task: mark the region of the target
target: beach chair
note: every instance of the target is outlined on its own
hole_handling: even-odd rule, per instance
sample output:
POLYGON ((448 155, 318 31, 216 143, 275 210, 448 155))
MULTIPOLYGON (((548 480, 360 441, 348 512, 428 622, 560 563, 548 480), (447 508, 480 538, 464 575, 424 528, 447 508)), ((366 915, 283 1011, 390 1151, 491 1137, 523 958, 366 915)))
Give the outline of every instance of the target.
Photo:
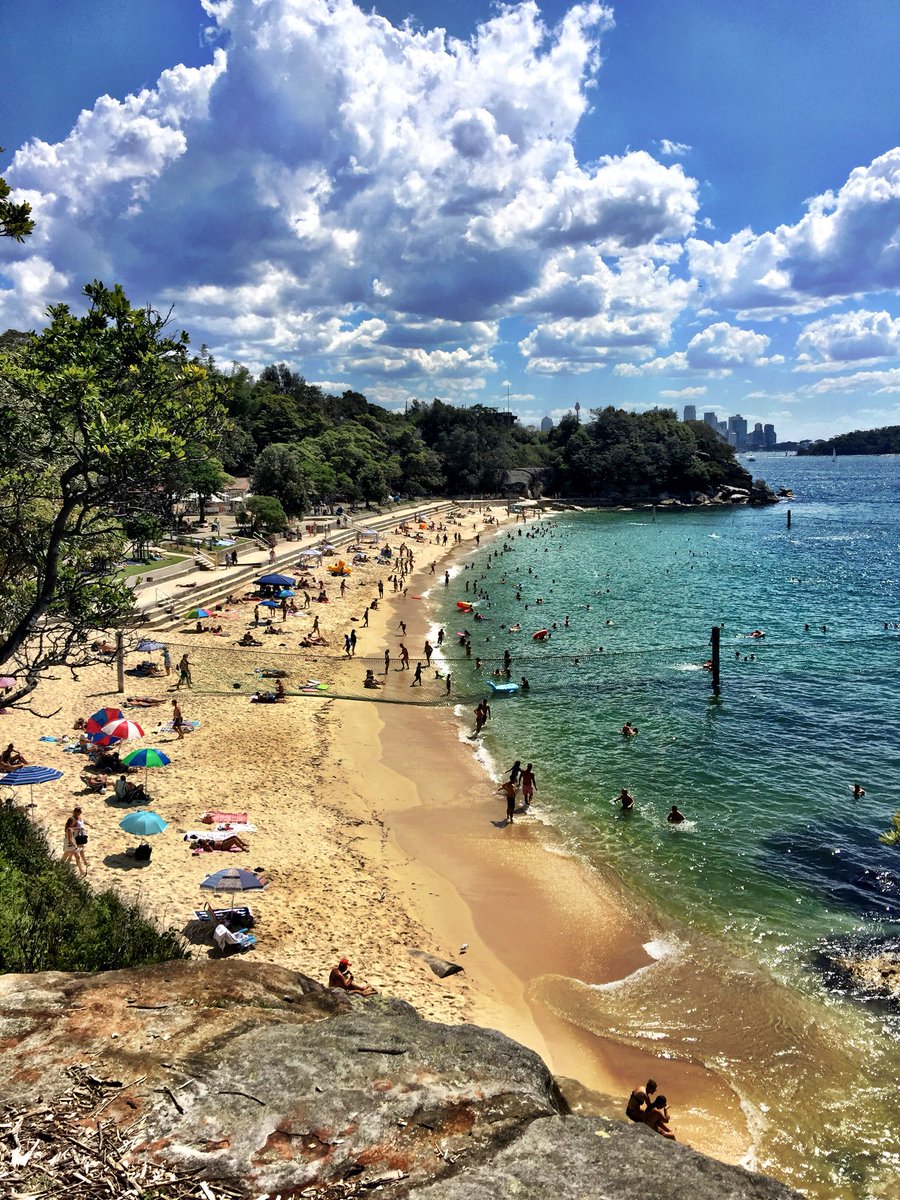
POLYGON ((213 939, 217 948, 224 953, 232 949, 236 949, 242 952, 251 948, 256 945, 256 937, 245 930, 232 931, 223 923, 216 926, 213 935, 213 939))
MULTIPOLYGON (((237 906, 232 909, 228 908, 214 910, 218 923, 237 922, 248 928, 256 922, 250 906, 237 906)), ((194 910, 194 917, 198 922, 209 924, 211 920, 209 912, 205 910, 194 910)))

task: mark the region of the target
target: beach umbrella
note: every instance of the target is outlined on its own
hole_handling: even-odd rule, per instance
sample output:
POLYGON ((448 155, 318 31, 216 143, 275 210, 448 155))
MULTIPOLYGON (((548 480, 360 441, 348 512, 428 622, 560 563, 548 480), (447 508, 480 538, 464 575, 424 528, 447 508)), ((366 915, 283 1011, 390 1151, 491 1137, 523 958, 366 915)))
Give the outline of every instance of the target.
POLYGON ((163 767, 170 764, 171 760, 165 753, 155 748, 146 747, 134 750, 125 756, 123 763, 128 766, 143 766, 145 770, 145 790, 147 782, 147 772, 149 768, 163 767))
POLYGON ((165 644, 149 639, 142 639, 138 644, 136 648, 136 652, 151 653, 165 649, 165 644))
POLYGON ((104 726, 102 732, 106 735, 118 741, 132 740, 144 737, 144 731, 138 724, 122 717, 114 720, 104 726))
POLYGON ((283 588, 278 594, 279 598, 282 599, 293 597, 297 594, 293 588, 283 588))
POLYGON ((168 828, 168 823, 159 815, 151 811, 140 810, 128 814, 119 822, 119 826, 126 832, 135 836, 144 837, 156 835, 168 828))
POLYGON ((257 580, 257 584, 276 587, 289 587, 293 586, 293 578, 282 574, 273 573, 262 576, 257 580))
POLYGON ((35 807, 33 797, 33 789, 35 785, 55 780, 61 778, 64 773, 57 769, 38 765, 27 765, 16 768, 0 777, 0 784, 11 787, 26 786, 30 787, 30 807, 35 807))
POLYGON ((187 619, 196 619, 194 620, 209 618, 213 615, 211 612, 203 608, 194 608, 186 614, 187 619))
POLYGON ((261 606, 271 609, 278 609, 281 607, 279 602, 274 600, 261 600, 261 606))
POLYGON ((239 892, 254 890, 262 890, 268 885, 255 872, 241 868, 234 867, 223 869, 213 873, 201 882, 200 888, 215 891, 223 891, 232 893, 232 909, 234 906, 234 895, 239 892))
POLYGON ((316 557, 322 557, 322 551, 317 549, 303 550, 300 555, 301 558, 316 557))
POLYGON ((107 707, 96 711, 88 720, 85 725, 85 732, 89 740, 101 746, 109 746, 116 740, 104 731, 104 726, 114 721, 124 719, 124 714, 119 708, 107 707))

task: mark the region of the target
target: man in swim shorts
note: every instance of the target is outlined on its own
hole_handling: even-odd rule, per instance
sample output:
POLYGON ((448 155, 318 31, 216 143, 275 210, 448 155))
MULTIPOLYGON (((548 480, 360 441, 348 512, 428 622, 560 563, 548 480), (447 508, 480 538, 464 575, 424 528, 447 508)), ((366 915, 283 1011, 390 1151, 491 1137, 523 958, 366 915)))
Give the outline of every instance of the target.
POLYGON ((650 1107, 651 1099, 657 1090, 657 1084, 653 1079, 649 1079, 644 1088, 636 1087, 629 1096, 626 1107, 626 1115, 632 1122, 639 1123, 644 1120, 644 1113, 650 1107))

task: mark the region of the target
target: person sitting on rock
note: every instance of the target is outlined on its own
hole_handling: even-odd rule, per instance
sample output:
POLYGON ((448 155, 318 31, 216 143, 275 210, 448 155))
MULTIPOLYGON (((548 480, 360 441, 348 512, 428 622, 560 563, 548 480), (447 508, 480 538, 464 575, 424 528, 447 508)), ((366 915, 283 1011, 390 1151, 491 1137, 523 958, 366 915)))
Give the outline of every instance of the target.
POLYGON ((632 1121, 638 1123, 644 1120, 645 1111, 649 1109, 652 1096, 657 1092, 657 1085, 655 1080, 649 1079, 644 1087, 637 1087, 631 1092, 626 1105, 626 1116, 632 1121))
POLYGON ((329 977, 328 986, 364 996, 376 995, 376 989, 369 986, 355 983, 353 975, 350 969, 350 961, 345 957, 340 959, 338 964, 332 968, 329 977))
POLYGON ((649 1127, 669 1140, 676 1140, 675 1135, 668 1126, 669 1117, 667 1107, 667 1101, 665 1095, 658 1095, 648 1106, 643 1117, 644 1121, 649 1127))

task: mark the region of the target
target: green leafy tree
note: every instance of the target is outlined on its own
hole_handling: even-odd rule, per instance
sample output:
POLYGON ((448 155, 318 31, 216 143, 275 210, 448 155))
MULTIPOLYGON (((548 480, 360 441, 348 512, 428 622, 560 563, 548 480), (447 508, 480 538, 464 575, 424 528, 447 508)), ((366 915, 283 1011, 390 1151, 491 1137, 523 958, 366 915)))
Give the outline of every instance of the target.
POLYGON ((157 490, 170 465, 202 452, 207 457, 226 417, 206 368, 189 360, 187 334, 167 335, 167 318, 152 309, 133 309, 119 285, 110 290, 97 281, 83 289, 90 309, 78 318, 63 304, 49 308, 50 323, 42 333, 0 353, 0 420, 9 450, 0 460, 0 666, 18 682, 6 705, 21 703, 51 669, 64 665, 72 670, 96 660, 90 646, 94 632, 122 625, 133 612, 133 597, 115 571, 124 545, 123 517, 147 510, 147 496, 157 490))
POLYGON ((162 538, 163 530, 161 521, 155 513, 145 512, 137 512, 123 517, 122 524, 124 534, 131 544, 131 557, 139 561, 147 561, 150 544, 158 542, 162 538))
POLYGON ((283 529, 287 523, 287 517, 280 501, 274 497, 262 495, 256 495, 248 498, 238 512, 238 518, 242 523, 246 522, 254 534, 260 531, 277 532, 283 529))
POLYGON ((257 458, 251 477, 251 486, 254 493, 277 497, 288 517, 302 517, 309 507, 310 482, 304 471, 301 445, 294 443, 275 443, 265 448, 257 458))
MULTIPOLYGON (((12 190, 5 179, 0 176, 0 236, 9 237, 20 242, 32 233, 34 228, 34 221, 30 218, 31 206, 26 202, 15 203, 9 199, 12 190)), ((0 147, 0 154, 4 149, 0 147)))

